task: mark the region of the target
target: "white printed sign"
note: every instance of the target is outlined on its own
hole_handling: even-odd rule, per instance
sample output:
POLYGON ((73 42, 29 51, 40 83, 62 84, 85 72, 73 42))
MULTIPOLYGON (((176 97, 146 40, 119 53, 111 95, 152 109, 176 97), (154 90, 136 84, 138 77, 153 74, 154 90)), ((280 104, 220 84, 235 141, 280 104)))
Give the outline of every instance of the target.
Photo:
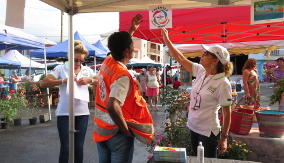
POLYGON ((172 28, 172 12, 171 5, 160 5, 158 6, 150 6, 149 9, 149 20, 150 26, 149 24, 150 29, 168 28, 172 28))

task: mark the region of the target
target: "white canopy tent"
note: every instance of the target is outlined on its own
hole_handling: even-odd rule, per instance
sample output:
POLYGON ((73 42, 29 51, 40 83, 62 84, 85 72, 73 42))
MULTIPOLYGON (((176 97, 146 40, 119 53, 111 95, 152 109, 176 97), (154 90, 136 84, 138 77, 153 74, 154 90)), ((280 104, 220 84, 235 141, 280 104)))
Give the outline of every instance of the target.
POLYGON ((45 65, 31 60, 28 58, 24 56, 16 50, 11 50, 9 51, 0 58, 2 58, 7 60, 16 61, 21 63, 21 68, 30 68, 28 67, 36 68, 40 68, 44 69, 45 67, 45 65))

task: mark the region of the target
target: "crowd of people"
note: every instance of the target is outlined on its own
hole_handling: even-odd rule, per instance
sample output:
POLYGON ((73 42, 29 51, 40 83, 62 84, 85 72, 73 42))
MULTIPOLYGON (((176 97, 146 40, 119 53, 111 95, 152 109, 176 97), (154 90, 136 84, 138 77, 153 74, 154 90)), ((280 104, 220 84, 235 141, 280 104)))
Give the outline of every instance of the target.
MULTIPOLYGON (((67 89, 67 83, 72 81, 76 82, 74 86, 82 93, 88 92, 88 84, 93 85, 95 97, 95 108, 93 136, 93 140, 97 145, 99 160, 100 163, 131 163, 133 159, 134 143, 134 137, 147 145, 154 139, 154 128, 152 116, 150 111, 159 109, 157 105, 158 101, 159 88, 163 81, 163 74, 158 67, 156 71, 152 65, 142 69, 138 76, 131 66, 126 66, 129 60, 133 58, 134 50, 132 36, 143 20, 143 16, 139 14, 133 17, 129 31, 123 31, 112 33, 108 40, 108 46, 110 50, 110 55, 104 60, 103 65, 97 74, 90 68, 82 65, 85 61, 88 51, 82 42, 78 40, 74 41, 74 79, 69 79, 69 70, 67 64, 57 66, 45 77, 41 83, 41 87, 48 87, 59 86, 60 99, 56 110, 57 122, 57 127, 59 135, 60 145, 59 163, 64 163, 68 162, 69 154, 69 131, 68 127, 69 117, 69 95, 67 89), (148 109, 146 99, 150 107, 148 109)), ((192 155, 197 156, 197 147, 201 141, 204 148, 204 157, 216 158, 218 154, 226 153, 231 119, 232 91, 228 77, 232 74, 233 69, 233 65, 230 61, 230 55, 227 49, 219 45, 213 45, 211 46, 201 45, 205 51, 202 56, 199 63, 194 63, 185 58, 181 52, 173 45, 168 35, 168 31, 163 28, 161 30, 164 42, 167 46, 172 56, 184 69, 192 74, 196 79, 192 86, 187 125, 189 129, 192 149, 192 155), (221 125, 218 117, 218 109, 222 108, 223 119, 221 125)), ((83 149, 88 123, 90 113, 88 105, 89 100, 89 96, 74 97, 75 131, 75 151, 74 155, 76 163, 83 163, 83 149)), ((258 73, 256 68, 257 62, 252 58, 247 60, 243 68, 243 80, 245 95, 245 104, 259 107, 260 102, 258 73)), ((275 86, 279 85, 279 81, 284 75, 284 58, 277 59, 278 67, 268 72, 268 76, 275 82, 275 86)), ((27 70, 23 80, 32 81, 29 70, 27 70)), ((18 78, 17 74, 13 71, 12 82, 16 82, 18 78)), ((180 76, 177 70, 174 75, 174 81, 178 81, 180 76)), ((167 66, 163 71, 167 71, 171 68, 167 66)))

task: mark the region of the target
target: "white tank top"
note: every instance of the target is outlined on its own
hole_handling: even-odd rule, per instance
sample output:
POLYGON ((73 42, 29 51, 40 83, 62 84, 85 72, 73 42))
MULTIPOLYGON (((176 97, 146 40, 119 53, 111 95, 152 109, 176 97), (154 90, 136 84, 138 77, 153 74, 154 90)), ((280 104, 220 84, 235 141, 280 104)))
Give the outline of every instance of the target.
POLYGON ((151 88, 155 88, 159 87, 159 84, 157 80, 157 76, 155 75, 150 75, 149 71, 148 73, 147 71, 148 79, 147 86, 151 88))

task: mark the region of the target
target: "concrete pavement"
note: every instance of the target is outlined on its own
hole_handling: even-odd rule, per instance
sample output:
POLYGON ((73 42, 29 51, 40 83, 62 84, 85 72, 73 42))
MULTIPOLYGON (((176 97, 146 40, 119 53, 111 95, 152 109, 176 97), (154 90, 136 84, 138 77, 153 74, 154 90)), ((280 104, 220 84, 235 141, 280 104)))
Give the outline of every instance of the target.
MULTIPOLYGON (((29 125, 27 118, 23 117, 21 126, 15 126, 11 125, 9 129, 6 130, 0 129, 0 163, 54 163, 58 162, 59 150, 60 145, 59 142, 58 133, 56 125, 56 118, 54 114, 55 108, 56 107, 52 107, 52 120, 45 123, 41 123, 37 122, 37 125, 29 125)), ((85 142, 84 151, 84 163, 98 163, 98 158, 96 144, 92 140, 93 116, 94 111, 94 107, 91 107, 90 110, 91 114, 89 120, 88 128, 85 142)), ((135 146, 133 163, 145 163, 148 161, 147 157, 149 154, 147 150, 145 145, 136 140, 135 141, 135 146)), ((155 128, 156 133, 162 133, 163 129, 159 127, 165 122, 165 115, 163 106, 159 105, 160 110, 151 112, 154 120, 155 128)), ((268 106, 269 102, 269 97, 273 94, 272 83, 261 83, 261 106, 268 106)), ((44 107, 37 115, 48 112, 47 107, 44 107)), ((270 107, 270 108, 275 110, 279 106, 276 104, 270 107)), ((241 93, 238 97, 240 99, 242 95, 241 93)))

